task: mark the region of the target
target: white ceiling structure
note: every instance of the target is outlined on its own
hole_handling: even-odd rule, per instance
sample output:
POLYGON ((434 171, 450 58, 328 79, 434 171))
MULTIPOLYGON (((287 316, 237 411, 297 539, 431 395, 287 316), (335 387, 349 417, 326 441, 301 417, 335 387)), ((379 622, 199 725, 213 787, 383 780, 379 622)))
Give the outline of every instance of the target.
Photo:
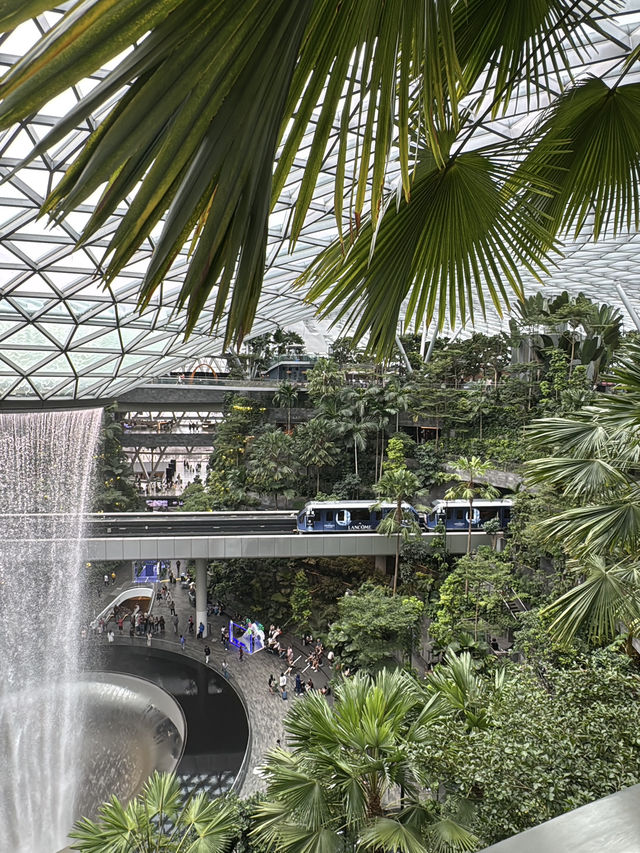
MULTIPOLYGON (((59 179, 89 129, 76 130, 61 146, 0 184, 0 400, 55 400, 112 397, 146 380, 179 368, 186 363, 221 353, 222 339, 210 332, 206 308, 195 332, 184 342, 184 318, 173 309, 187 263, 186 255, 181 255, 149 306, 139 313, 136 296, 153 246, 149 240, 107 290, 100 282, 100 260, 124 208, 83 249, 75 250, 75 242, 92 209, 89 202, 57 226, 37 217, 41 203, 59 179)), ((300 240, 291 254, 287 240, 290 217, 305 162, 303 149, 270 222, 264 290, 252 334, 261 334, 278 326, 308 331, 315 340, 327 329, 315 320, 313 306, 303 304, 301 293, 292 291, 292 281, 336 234, 331 207, 333 192, 332 155, 330 151, 300 240)), ((620 284, 640 314, 640 278, 635 269, 640 248, 640 235, 634 233, 593 244, 586 239, 567 248, 547 286, 550 292, 581 291, 595 300, 620 304, 616 283, 620 284)), ((90 81, 50 102, 34 119, 0 134, 0 174, 6 177, 50 126, 91 86, 90 81)), ((592 69, 597 73, 618 68, 621 54, 640 40, 640 0, 626 0, 615 24, 607 23, 608 38, 596 36, 589 66, 577 68, 577 76, 592 69)), ((4 70, 58 19, 57 13, 48 13, 19 27, 0 42, 0 73, 4 70)), ((484 144, 492 138, 518 136, 536 117, 526 110, 526 97, 521 97, 508 116, 487 125, 480 141, 484 144)), ((475 326, 483 331, 497 330, 502 322, 493 315, 475 326)), ((540 287, 529 279, 528 292, 540 287)))

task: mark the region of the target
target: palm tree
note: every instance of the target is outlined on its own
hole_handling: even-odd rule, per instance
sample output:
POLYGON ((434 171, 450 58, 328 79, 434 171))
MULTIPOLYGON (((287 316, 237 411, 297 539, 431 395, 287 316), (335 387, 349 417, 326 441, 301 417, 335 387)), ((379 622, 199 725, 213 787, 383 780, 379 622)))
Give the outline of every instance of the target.
POLYGON ((640 440, 637 429, 640 419, 640 343, 632 342, 627 344, 613 375, 618 381, 618 394, 597 394, 593 403, 570 416, 539 419, 527 430, 534 449, 550 454, 526 464, 527 481, 531 483, 546 483, 559 490, 569 505, 568 509, 540 524, 548 536, 560 540, 573 555, 611 556, 614 561, 637 554, 640 541, 640 440))
POLYGON ((366 449, 368 436, 376 427, 375 420, 366 414, 366 410, 363 398, 355 399, 351 396, 347 401, 347 405, 341 411, 340 419, 336 424, 336 428, 345 441, 347 446, 353 447, 354 457, 354 473, 358 477, 358 452, 366 449))
POLYGON ((491 413, 493 407, 492 406, 491 400, 483 383, 476 383, 468 397, 470 405, 470 412, 473 419, 479 418, 479 430, 478 437, 482 440, 483 434, 483 417, 491 413))
POLYGON ((250 447, 250 456, 247 464, 247 468, 252 482, 258 491, 264 493, 270 493, 274 495, 276 508, 278 508, 278 494, 287 491, 291 488, 300 469, 295 454, 294 442, 291 436, 277 429, 273 429, 264 432, 253 441, 250 447))
POLYGON ((330 426, 318 418, 314 418, 306 424, 302 424, 297 427, 294 435, 298 449, 298 457, 304 465, 316 467, 316 493, 320 491, 320 471, 322 467, 334 465, 338 456, 338 448, 333 439, 330 426))
POLYGON ((280 853, 367 851, 401 851, 405 853, 425 853, 429 850, 472 850, 474 837, 451 820, 441 819, 436 801, 423 798, 425 790, 431 787, 426 776, 426 762, 414 759, 419 748, 425 744, 428 724, 448 712, 433 696, 427 704, 415 681, 403 672, 382 671, 375 679, 361 673, 335 687, 336 700, 333 709, 319 693, 312 693, 292 707, 284 723, 291 752, 278 749, 269 754, 264 770, 267 783, 266 798, 257 804, 254 815, 256 825, 251 835, 280 853))
POLYGON ((273 397, 273 401, 274 405, 280 406, 284 405, 287 409, 287 431, 289 432, 291 428, 291 409, 298 397, 298 389, 296 385, 290 382, 282 381, 279 385, 277 390, 273 397))
POLYGON ((310 397, 316 405, 321 404, 328 400, 333 400, 339 397, 344 389, 346 378, 344 371, 335 360, 326 358, 319 358, 307 375, 307 389, 310 397))
MULTIPOLYGON (((484 462, 473 455, 471 458, 461 456, 450 464, 457 470, 451 477, 459 481, 457 485, 451 487, 445 494, 445 500, 454 500, 461 499, 467 501, 469 506, 468 521, 467 555, 471 554, 471 549, 473 518, 473 503, 476 498, 485 499, 496 499, 499 495, 498 490, 490 484, 477 482, 485 477, 491 466, 489 462, 484 462)), ((468 591, 467 585, 464 593, 468 591)))
POLYGON ((380 499, 380 503, 375 506, 379 509, 382 503, 395 503, 395 510, 387 514, 380 522, 376 531, 385 535, 395 535, 396 540, 395 565, 393 583, 393 595, 396 594, 400 555, 400 544, 401 538, 406 541, 411 537, 419 536, 421 531, 411 512, 403 507, 404 502, 408 500, 416 493, 420 486, 420 480, 404 466, 399 466, 385 471, 379 480, 374 486, 374 490, 380 499))
MULTIPOLYGON (((613 0, 544 0, 521 14, 520 6, 499 0, 408 0, 397 5, 368 0, 338 4, 333 0, 273 0, 267 4, 249 0, 131 0, 125 7, 113 0, 81 0, 4 76, 0 90, 0 130, 39 112, 48 101, 93 74, 97 84, 28 152, 28 159, 59 150, 61 141, 76 127, 92 127, 91 133, 44 202, 43 211, 61 220, 103 186, 100 200, 78 239, 84 242, 103 230, 109 237, 106 281, 114 279, 148 240, 154 249, 140 297, 147 305, 185 243, 192 246, 178 304, 187 309, 187 330, 191 332, 212 291, 217 292, 210 322, 227 321, 225 342, 241 340, 250 328, 259 302, 265 264, 268 216, 294 171, 304 164, 289 236, 299 239, 332 137, 336 133, 334 207, 339 240, 319 257, 306 276, 323 310, 354 322, 357 340, 370 333, 369 346, 380 353, 392 352, 400 313, 418 327, 434 318, 440 328, 473 319, 473 297, 502 309, 511 294, 522 295, 521 268, 543 273, 561 237, 635 229, 640 203, 636 174, 640 147, 640 107, 636 84, 624 76, 637 67, 639 49, 623 45, 605 19, 618 9, 613 0), (486 120, 505 114, 525 87, 535 109, 559 92, 532 133, 479 146, 486 120), (618 77, 609 84, 594 75, 577 81, 567 72, 588 31, 615 44, 618 77), (385 177, 398 168, 401 191, 385 196, 385 177), (126 212, 115 232, 107 223, 126 203, 126 212), (94 73, 120 55, 121 60, 103 75, 94 73), (152 233, 165 218, 159 237, 152 233)), ((0 11, 0 27, 7 32, 26 19, 58 6, 57 0, 5 0, 0 11)))
POLYGON ((636 561, 640 543, 640 438, 638 434, 640 419, 640 342, 630 342, 625 346, 618 368, 612 372, 619 384, 617 394, 597 394, 594 403, 570 416, 540 419, 528 429, 533 447, 550 455, 532 461, 526 465, 527 480, 532 483, 545 483, 559 490, 569 505, 568 509, 540 523, 539 527, 549 538, 560 542, 575 560, 577 574, 585 579, 545 610, 554 619, 550 628, 563 641, 569 640, 580 630, 585 630, 592 641, 601 642, 614 637, 620 625, 626 626, 629 652, 631 640, 639 631, 640 575, 636 561))
POLYGON ((210 800, 205 793, 195 794, 183 802, 179 783, 175 775, 155 773, 145 784, 141 795, 124 806, 115 796, 101 807, 97 822, 84 817, 79 820, 70 835, 75 841, 71 848, 86 853, 103 853, 108 850, 114 853, 155 853, 159 851, 193 853, 204 850, 208 853, 227 853, 240 827, 237 814, 229 802, 210 800))

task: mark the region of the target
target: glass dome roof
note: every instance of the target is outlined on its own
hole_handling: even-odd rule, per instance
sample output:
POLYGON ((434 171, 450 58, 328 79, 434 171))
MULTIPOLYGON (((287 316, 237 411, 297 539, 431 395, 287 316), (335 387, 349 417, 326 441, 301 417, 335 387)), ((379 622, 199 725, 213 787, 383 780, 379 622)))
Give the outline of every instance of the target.
MULTIPOLYGON (((80 126, 59 146, 4 181, 0 188, 0 399, 67 399, 112 397, 152 377, 180 368, 184 363, 222 353, 222 337, 209 328, 206 308, 194 333, 184 341, 184 319, 173 307, 186 266, 186 253, 181 254, 149 306, 141 312, 137 309, 137 295, 153 244, 148 240, 108 289, 100 283, 100 264, 107 242, 125 208, 81 249, 75 249, 76 238, 91 212, 91 200, 58 225, 38 218, 38 209, 51 187, 55 185, 90 128, 80 126)), ((292 207, 304 168, 305 152, 303 147, 270 222, 268 252, 263 294, 251 336, 279 327, 307 328, 316 335, 327 330, 314 319, 314 307, 303 302, 303 294, 292 290, 292 282, 315 255, 337 235, 332 214, 334 158, 330 149, 302 235, 291 253, 287 239, 292 207)), ((567 245, 547 285, 550 292, 581 291, 594 300, 620 305, 619 283, 640 314, 640 290, 635 267, 640 235, 633 233, 592 243, 587 240, 567 245)), ((640 0, 625 0, 615 22, 605 22, 606 35, 595 35, 587 62, 576 60, 575 76, 591 72, 601 74, 619 68, 621 56, 640 41, 640 0)), ((6 176, 53 122, 94 85, 99 73, 53 101, 33 119, 0 134, 0 173, 6 176)), ((4 70, 56 21, 59 13, 51 12, 26 23, 4 37, 0 52, 0 70, 4 70)), ((535 119, 523 90, 506 117, 486 123, 475 144, 519 136, 535 119)), ((498 330, 502 320, 492 315, 475 326, 484 331, 498 330)), ((528 292, 540 289, 540 284, 529 278, 528 292)))

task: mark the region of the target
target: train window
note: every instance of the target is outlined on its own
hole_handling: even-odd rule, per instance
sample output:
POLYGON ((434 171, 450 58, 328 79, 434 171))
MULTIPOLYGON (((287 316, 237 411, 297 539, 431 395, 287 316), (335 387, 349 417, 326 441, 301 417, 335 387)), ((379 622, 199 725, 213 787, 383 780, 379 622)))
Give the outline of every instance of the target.
POLYGON ((332 522, 334 519, 334 512, 329 510, 327 510, 325 516, 325 521, 328 522, 332 522))
POLYGON ((464 510, 462 509, 456 509, 455 512, 455 516, 456 520, 463 520, 464 518, 464 510))
POLYGON ((369 521, 370 519, 370 511, 367 507, 367 509, 355 509, 351 511, 351 515, 352 521, 360 522, 369 521))

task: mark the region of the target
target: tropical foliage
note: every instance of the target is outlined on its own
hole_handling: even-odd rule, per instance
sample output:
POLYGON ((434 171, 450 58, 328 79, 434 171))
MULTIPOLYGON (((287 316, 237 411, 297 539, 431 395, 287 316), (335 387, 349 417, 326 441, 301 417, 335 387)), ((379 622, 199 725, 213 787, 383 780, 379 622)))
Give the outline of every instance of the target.
POLYGON ((410 657, 421 622, 424 610, 424 604, 416 597, 389 596, 385 589, 368 582, 355 593, 343 595, 337 602, 337 616, 330 626, 328 642, 335 650, 342 668, 362 668, 371 672, 392 661, 397 650, 410 657))
POLYGON ((400 560, 400 541, 408 542, 413 537, 420 536, 421 530, 411 511, 404 506, 416 493, 420 484, 418 477, 409 471, 405 463, 403 442, 397 438, 390 438, 387 450, 388 459, 385 465, 384 472, 373 488, 380 501, 375 506, 381 509, 385 503, 395 504, 393 511, 387 511, 377 527, 377 533, 388 536, 395 536, 396 546, 393 582, 393 595, 396 594, 400 560))
MULTIPOLYGON (((95 236, 122 202, 132 196, 127 212, 109 242, 106 281, 114 279, 153 232, 153 254, 140 295, 143 305, 151 300, 184 243, 191 243, 190 261, 179 299, 191 329, 212 294, 211 323, 226 322, 225 342, 241 340, 251 327, 260 296, 266 253, 267 220, 295 166, 305 163, 289 234, 294 243, 300 236, 336 127, 334 207, 339 238, 311 267, 305 278, 325 310, 354 321, 356 336, 370 335, 370 346, 387 355, 394 346, 399 313, 418 327, 434 318, 440 326, 474 318, 474 303, 502 311, 513 296, 522 297, 522 268, 541 276, 561 248, 561 237, 637 228, 640 204, 636 178, 640 143, 639 84, 624 77, 637 61, 637 53, 615 41, 624 58, 617 78, 607 84, 596 76, 575 80, 570 73, 573 57, 587 55, 589 32, 611 39, 605 18, 619 8, 613 0, 541 0, 523 5, 500 0, 399 0, 384 4, 371 0, 336 5, 332 0, 287 0, 204 3, 196 0, 130 0, 124 13, 118 0, 80 1, 5 76, 0 87, 0 126, 7 127, 42 109, 49 100, 119 58, 69 113, 38 141, 27 160, 56 148, 72 129, 88 121, 93 129, 67 172, 45 200, 43 210, 60 220, 98 190, 100 198, 79 239, 95 236), (477 138, 485 121, 505 114, 525 84, 530 107, 548 103, 550 92, 558 93, 530 133, 481 147, 477 138), (397 192, 384 192, 391 165, 400 174, 397 192)), ((6 0, 0 11, 0 24, 5 30, 56 5, 52 0, 6 0)))
POLYGON ((460 499, 468 502, 469 508, 467 515, 468 526, 467 549, 467 554, 471 553, 472 530, 473 524, 473 504, 475 499, 495 499, 500 496, 498 490, 489 483, 485 481, 490 467, 489 463, 472 456, 471 458, 461 457, 452 461, 451 465, 454 470, 451 478, 459 481, 445 493, 445 500, 456 500, 460 499))
POLYGON ((577 558, 577 573, 583 582, 564 594, 548 611, 554 616, 552 627, 562 639, 569 640, 583 627, 593 641, 609 640, 616 634, 618 623, 623 623, 631 634, 635 634, 640 600, 637 559, 640 536, 640 494, 638 486, 640 451, 637 430, 640 414, 640 374, 638 366, 640 345, 630 342, 614 373, 619 383, 618 394, 598 394, 592 405, 577 412, 571 417, 546 419, 533 424, 530 433, 534 447, 552 454, 530 463, 528 475, 531 482, 544 482, 556 488, 571 506, 541 524, 548 536, 561 541, 570 554, 577 558))
POLYGON ((375 679, 363 674, 338 684, 333 709, 316 693, 292 708, 285 722, 290 751, 276 750, 269 755, 264 770, 267 781, 267 799, 256 806, 254 835, 272 848, 286 853, 391 850, 401 853, 426 853, 430 850, 452 851, 473 849, 474 838, 454 820, 442 818, 437 801, 424 795, 429 782, 413 755, 423 742, 428 724, 448 710, 448 704, 438 705, 436 696, 423 707, 421 693, 412 679, 402 673, 383 671, 375 679))
POLYGON ((82 818, 71 833, 74 843, 71 848, 87 853, 155 853, 160 850, 184 853, 227 853, 238 831, 238 820, 232 804, 221 801, 211 801, 203 791, 183 800, 178 779, 172 776, 155 772, 146 783, 140 795, 125 806, 115 796, 101 807, 97 821, 82 818))
POLYGON ((479 849, 640 781, 640 757, 637 740, 638 712, 638 680, 633 665, 623 657, 605 651, 575 659, 562 668, 531 666, 510 667, 497 701, 491 703, 487 726, 470 731, 463 721, 450 718, 433 726, 424 759, 447 786, 452 807, 460 797, 465 805, 471 804, 469 826, 479 838, 479 849))
POLYGON ((96 480, 97 486, 94 496, 94 510, 109 512, 109 511, 122 512, 138 510, 140 501, 132 481, 133 473, 131 465, 122 447, 122 426, 116 421, 113 411, 105 409, 96 464, 96 480))

